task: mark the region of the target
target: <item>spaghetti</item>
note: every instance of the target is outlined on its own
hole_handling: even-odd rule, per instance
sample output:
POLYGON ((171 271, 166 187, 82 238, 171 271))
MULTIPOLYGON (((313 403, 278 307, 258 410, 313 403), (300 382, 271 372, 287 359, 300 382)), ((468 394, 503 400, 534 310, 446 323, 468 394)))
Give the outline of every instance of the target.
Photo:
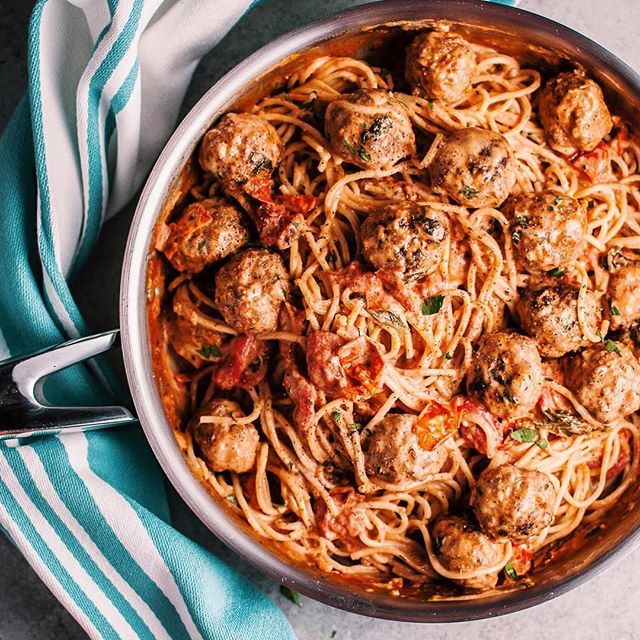
MULTIPOLYGON (((254 384, 225 385, 219 381, 228 343, 244 333, 221 318, 208 273, 177 273, 165 265, 167 284, 157 321, 163 323, 166 349, 156 366, 172 371, 172 393, 181 417, 175 434, 193 472, 263 539, 273 541, 288 557, 392 591, 449 578, 467 587, 486 574, 508 583, 528 572, 531 556, 584 524, 598 521, 639 476, 639 419, 635 413, 603 423, 567 388, 554 360, 545 360, 543 391, 534 409, 516 420, 497 417, 465 390, 463 379, 474 361, 474 347, 482 336, 513 326, 519 291, 534 285, 537 277, 522 270, 516 258, 512 222, 501 207, 465 208, 431 189, 428 171, 443 140, 452 132, 473 126, 503 135, 514 155, 515 193, 525 194, 550 190, 579 201, 588 213, 587 249, 553 277, 578 288, 577 321, 584 344, 602 344, 609 330, 610 314, 600 313, 595 325, 586 314, 585 296, 592 295, 605 308, 610 274, 601 258, 640 248, 640 147, 619 119, 595 151, 566 157, 550 148, 537 115, 541 73, 521 67, 516 59, 478 45, 470 45, 478 63, 470 86, 458 102, 448 103, 415 95, 387 71, 349 57, 320 57, 295 69, 280 92, 260 98, 250 112, 274 126, 284 148, 268 188, 290 206, 291 244, 281 251, 290 284, 276 330, 256 334, 267 373, 254 384), (441 513, 463 514, 480 475, 505 464, 546 474, 553 491, 552 522, 522 543, 498 537, 492 562, 460 571, 445 563, 431 526, 441 513), (417 141, 417 154, 380 169, 366 167, 367 150, 362 161, 332 146, 322 122, 326 108, 360 90, 391 90, 408 117, 417 141), (450 222, 436 270, 402 279, 364 266, 362 224, 370 213, 399 205, 399 201, 426 208, 450 222), (394 414, 415 415, 413 431, 423 449, 437 457, 437 466, 426 477, 397 479, 373 470, 366 457, 377 429, 394 414), (339 338, 336 356, 352 384, 332 394, 312 383, 310 413, 302 420, 297 399, 282 379, 293 369, 309 384, 304 364, 298 364, 314 332, 330 332, 339 338), (194 436, 194 423, 213 429, 255 425, 260 435, 250 471, 212 471, 194 436), (242 417, 206 412, 216 396, 238 401, 242 417), (179 351, 169 344, 179 322, 189 323, 188 336, 179 351)), ((260 199, 255 192, 229 193, 219 179, 205 172, 188 197, 196 203, 232 194, 255 221, 260 199)), ((378 107, 350 105, 351 110, 377 113, 378 107)), ((320 359, 319 368, 329 370, 332 363, 320 359)), ((167 230, 159 232, 161 250, 167 230)))

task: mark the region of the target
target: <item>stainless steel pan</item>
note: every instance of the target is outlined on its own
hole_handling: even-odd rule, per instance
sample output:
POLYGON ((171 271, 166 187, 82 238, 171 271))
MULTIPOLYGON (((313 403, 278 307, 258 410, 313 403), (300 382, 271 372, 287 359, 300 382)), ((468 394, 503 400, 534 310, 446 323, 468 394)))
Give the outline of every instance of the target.
MULTIPOLYGON (((263 572, 302 593, 333 606, 371 616, 403 621, 446 622, 491 617, 533 606, 581 584, 640 543, 640 488, 636 487, 608 514, 605 528, 579 545, 566 543, 562 552, 534 572, 532 585, 470 600, 443 595, 429 600, 408 594, 400 598, 331 579, 312 568, 292 564, 256 539, 245 523, 236 519, 192 476, 175 442, 160 399, 151 366, 146 310, 145 273, 153 228, 202 134, 221 114, 257 88, 276 84, 296 56, 344 52, 384 57, 401 55, 408 24, 421 27, 443 20, 473 41, 491 44, 542 68, 553 69, 579 63, 604 86, 608 101, 640 131, 640 78, 611 53, 567 27, 524 11, 477 0, 389 0, 346 10, 286 35, 256 52, 221 79, 196 105, 174 133, 149 176, 132 224, 122 271, 120 320, 125 368, 137 415, 154 453, 170 481, 199 519, 220 539, 263 572)), ((0 383, 6 390, 0 397, 0 439, 12 438, 129 423, 136 419, 124 408, 79 409, 46 407, 41 392, 41 380, 45 374, 111 348, 116 338, 115 331, 64 345, 53 352, 15 359, 0 366, 0 383)))

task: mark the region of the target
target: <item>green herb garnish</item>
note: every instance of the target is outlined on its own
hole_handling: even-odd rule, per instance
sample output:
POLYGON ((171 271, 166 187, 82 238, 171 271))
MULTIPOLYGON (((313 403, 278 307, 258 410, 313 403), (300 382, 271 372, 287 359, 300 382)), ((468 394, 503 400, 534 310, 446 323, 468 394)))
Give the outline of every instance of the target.
POLYGON ((352 431, 356 431, 360 432, 361 431, 363 427, 362 423, 358 422, 356 422, 348 425, 348 429, 352 431))
POLYGON ((611 316, 619 316, 621 315, 619 309, 613 305, 613 304, 610 300, 609 303, 609 312, 611 316))
POLYGON ((283 585, 281 585, 279 590, 281 595, 282 595, 295 604, 299 607, 301 607, 301 603, 300 596, 298 593, 283 585))
POLYGON ((433 538, 432 543, 432 547, 434 555, 438 556, 441 552, 442 543, 443 541, 442 537, 437 537, 433 538))
POLYGON ((235 495, 232 494, 232 495, 227 496, 226 499, 229 502, 235 505, 238 505, 238 501, 235 495))
POLYGON ((212 357, 221 357, 222 353, 218 346, 214 344, 205 344, 196 352, 204 358, 208 359, 212 357))
POLYGON ((351 155, 355 157, 357 154, 357 152, 353 145, 348 142, 344 137, 342 141, 343 146, 349 151, 351 155))
POLYGON ((554 205, 557 206, 563 203, 563 198, 559 196, 560 197, 556 197, 554 201, 554 205))
POLYGON ((527 428, 522 428, 512 431, 510 435, 512 439, 522 443, 534 443, 538 438, 538 434, 535 429, 527 428))
POLYGON ((469 200, 475 198, 478 194, 478 190, 470 185, 464 185, 459 189, 459 193, 465 198, 469 200))
POLYGON ((359 157, 365 162, 370 162, 371 160, 371 156, 362 148, 360 148, 358 152, 359 157))
POLYGON ((382 117, 375 118, 369 128, 362 133, 361 138, 362 143, 364 143, 368 140, 379 140, 391 127, 393 123, 391 118, 388 116, 380 116, 382 117))
POLYGON ((607 340, 604 345, 605 350, 609 352, 620 353, 620 350, 618 346, 613 341, 609 340, 607 340))
POLYGON ((546 439, 542 438, 538 439, 535 443, 539 448, 543 449, 547 448, 549 443, 548 442, 546 439))
POLYGON ((422 303, 421 308, 422 314, 426 316, 433 315, 439 312, 443 305, 445 297, 444 295, 437 295, 429 298, 424 302, 422 303))
POLYGON ((548 274, 549 275, 553 277, 558 278, 562 277, 565 273, 566 272, 562 269, 558 268, 555 268, 547 272, 548 274))
POLYGON ((504 568, 505 573, 510 579, 514 580, 518 580, 519 576, 512 564, 510 560, 509 562, 507 562, 504 568))
POLYGON ((203 252, 201 251, 208 246, 208 241, 206 240, 202 240, 198 243, 197 247, 197 251, 199 252, 203 252))
POLYGON ((403 319, 394 313, 388 310, 381 310, 367 309, 368 313, 379 323, 395 328, 400 328, 404 331, 407 331, 407 326, 403 319))
POLYGON ((445 360, 451 360, 453 357, 451 353, 450 352, 446 352, 444 355, 445 360))
POLYGON ((256 175, 262 171, 266 170, 270 172, 273 170, 273 165, 271 160, 265 156, 258 161, 256 163, 251 171, 252 175, 256 175))
POLYGON ((340 422, 342 418, 342 416, 341 412, 337 411, 333 411, 332 413, 331 411, 331 416, 335 422, 340 422))

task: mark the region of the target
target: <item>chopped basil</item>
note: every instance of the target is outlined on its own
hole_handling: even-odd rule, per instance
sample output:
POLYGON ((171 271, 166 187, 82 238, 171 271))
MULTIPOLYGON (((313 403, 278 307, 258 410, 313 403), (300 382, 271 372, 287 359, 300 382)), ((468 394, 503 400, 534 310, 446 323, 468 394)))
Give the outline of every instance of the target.
POLYGON ((518 230, 516 230, 511 233, 511 235, 513 244, 517 245, 519 243, 520 239, 520 231, 518 230))
MULTIPOLYGON (((434 235, 434 232, 441 229, 441 223, 436 219, 425 216, 420 220, 426 232, 431 235, 434 235)), ((444 230, 442 234, 444 236, 444 230)))
POLYGON ((446 352, 444 355, 445 360, 451 360, 453 357, 451 353, 450 352, 446 352))
POLYGON ((301 603, 300 596, 298 593, 283 585, 281 585, 279 590, 281 595, 285 597, 293 603, 300 607, 301 607, 301 603))
POLYGON ((356 422, 348 425, 348 429, 352 431, 356 431, 360 432, 361 431, 363 427, 362 423, 356 422))
POLYGON ((424 302, 422 303, 421 308, 422 314, 426 316, 433 315, 439 312, 443 305, 445 297, 444 295, 437 295, 429 298, 424 302))
POLYGON ((232 495, 227 496, 226 499, 229 502, 235 505, 238 505, 238 502, 236 496, 232 494, 232 495))
POLYGON ((433 100, 429 100, 427 104, 428 104, 429 109, 433 110, 432 109, 434 108, 434 104, 435 104, 433 100))
POLYGON ((205 344, 196 352, 201 356, 206 359, 213 357, 221 357, 222 354, 218 346, 214 344, 205 344))
POLYGON ((595 202, 594 200, 590 200, 587 205, 588 209, 593 209, 595 206, 595 202))
POLYGON ((563 198, 559 196, 560 197, 556 197, 556 198, 554 201, 554 205, 558 206, 563 203, 563 198))
POLYGON ((362 143, 364 143, 368 140, 379 140, 383 135, 389 131, 393 123, 392 119, 388 116, 380 116, 382 117, 375 118, 369 128, 362 133, 361 138, 362 143))
POLYGON ((415 272, 415 273, 407 275, 405 278, 405 282, 408 283, 412 283, 417 281, 424 277, 426 275, 425 272, 415 272))
POLYGON ((371 156, 362 148, 360 148, 358 152, 359 157, 365 162, 370 162, 371 160, 371 156))
POLYGON ((334 421, 339 423, 341 420, 342 416, 341 412, 337 411, 333 411, 332 413, 331 411, 331 417, 332 417, 334 421))
POLYGON ((521 428, 514 431, 510 434, 511 438, 519 442, 524 443, 534 443, 538 438, 538 434, 535 429, 525 428, 521 428))
POLYGON ((618 346, 613 341, 609 340, 608 339, 604 345, 605 350, 609 352, 621 353, 620 352, 620 350, 618 346))
POLYGON ((197 251, 200 252, 208 246, 208 241, 203 239, 203 240, 200 241, 197 246, 197 251))
POLYGON ((357 153, 355 148, 344 138, 343 137, 342 142, 343 146, 349 151, 351 155, 355 157, 357 153))
POLYGON ((548 442, 546 439, 542 438, 538 439, 535 443, 539 448, 543 449, 547 448, 549 443, 548 442))
POLYGON ((400 328, 405 331, 408 329, 406 323, 396 314, 388 310, 381 310, 367 309, 368 313, 378 322, 384 325, 396 328, 400 328))
POLYGON ((519 215, 515 218, 516 223, 521 227, 525 228, 529 226, 529 220, 525 216, 519 215))
POLYGON ((519 576, 512 564, 510 560, 509 562, 507 562, 504 568, 505 573, 510 579, 514 580, 518 580, 519 576))
POLYGON ((569 412, 562 410, 556 410, 542 409, 541 412, 545 419, 544 421, 539 423, 539 426, 543 427, 559 435, 579 435, 591 432, 591 427, 576 416, 569 412))
POLYGON ((463 185, 459 190, 460 194, 467 199, 470 200, 474 198, 478 195, 478 190, 470 185, 463 185))
POLYGON ((613 305, 613 304, 610 300, 609 303, 609 312, 611 316, 619 316, 621 315, 619 309, 613 305))
POLYGON ((273 165, 271 160, 264 155, 260 160, 258 160, 251 171, 252 175, 256 175, 264 170, 271 172, 273 169, 273 165))
POLYGON ((565 273, 566 272, 562 269, 558 268, 555 268, 547 272, 548 274, 549 275, 553 277, 558 278, 562 277, 565 273))

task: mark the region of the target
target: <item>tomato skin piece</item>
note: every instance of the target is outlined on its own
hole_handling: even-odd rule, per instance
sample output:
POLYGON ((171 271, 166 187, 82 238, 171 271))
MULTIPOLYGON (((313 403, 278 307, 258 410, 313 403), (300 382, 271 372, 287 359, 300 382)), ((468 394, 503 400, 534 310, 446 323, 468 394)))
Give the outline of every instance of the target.
POLYGON ((418 438, 419 445, 427 451, 431 451, 437 447, 440 443, 455 432, 457 420, 451 410, 438 402, 432 400, 427 409, 417 421, 414 427, 414 432, 418 438))

